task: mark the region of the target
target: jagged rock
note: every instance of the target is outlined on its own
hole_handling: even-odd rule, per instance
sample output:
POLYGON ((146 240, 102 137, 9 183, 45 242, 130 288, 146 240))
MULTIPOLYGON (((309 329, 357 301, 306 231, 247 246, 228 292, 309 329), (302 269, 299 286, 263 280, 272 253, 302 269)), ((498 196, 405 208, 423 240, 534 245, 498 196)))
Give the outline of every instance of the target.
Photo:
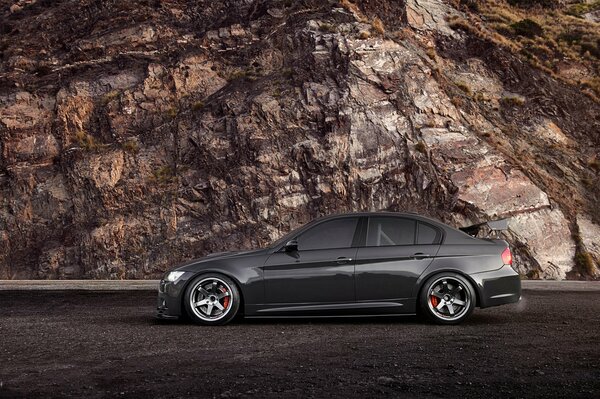
POLYGON ((77 4, 43 8, 44 24, 65 24, 65 30, 37 32, 27 28, 37 17, 21 9, 22 24, 0 57, 6 82, 0 89, 0 278, 155 278, 176 262, 218 251, 263 245, 312 218, 332 212, 387 209, 416 211, 459 225, 501 217, 512 217, 506 238, 514 247, 520 273, 545 278, 564 278, 574 265, 575 247, 571 230, 575 215, 585 250, 597 255, 598 208, 591 186, 590 153, 599 147, 593 136, 598 108, 592 100, 564 86, 504 50, 449 28, 447 18, 462 12, 439 0, 413 0, 405 2, 363 2, 357 12, 341 7, 303 8, 305 3, 255 5, 248 1, 185 3, 186 8, 172 5, 160 12, 144 5, 131 10, 126 3, 92 4, 83 12, 77 4), (117 15, 126 7, 128 19, 88 18, 87 14, 117 15), (370 23, 376 16, 385 22, 385 34, 376 34, 370 23), (38 51, 36 43, 70 43, 66 46, 50 45, 38 51), (384 14, 399 9, 397 18, 384 14))
POLYGON ((406 13, 409 25, 414 28, 426 30, 447 35, 452 37, 458 35, 448 25, 447 21, 450 16, 460 14, 458 11, 450 7, 441 0, 406 0, 406 13))
POLYGON ((600 10, 595 10, 597 11, 594 11, 583 14, 583 18, 584 18, 589 21, 596 23, 600 23, 600 10))
MULTIPOLYGON (((510 232, 531 251, 533 257, 538 264, 540 269, 539 278, 548 279, 564 279, 574 266, 575 246, 574 242, 569 239, 570 233, 567 220, 559 209, 541 209, 536 211, 516 215, 511 218, 509 224, 510 232)), ((526 274, 527 270, 521 265, 517 264, 521 273, 526 274)))
POLYGON ((573 145, 572 139, 569 139, 555 123, 545 118, 542 122, 532 127, 533 133, 550 144, 573 145))
POLYGON ((73 169, 74 175, 79 176, 93 184, 97 189, 109 188, 113 188, 119 181, 123 173, 124 159, 122 150, 100 154, 93 154, 89 157, 78 160, 73 169))
POLYGON ((181 61, 172 73, 176 94, 179 99, 195 94, 199 98, 205 98, 215 93, 226 85, 227 81, 218 75, 212 68, 214 68, 212 61, 204 56, 191 56, 181 61))
POLYGON ((15 13, 20 11, 24 8, 21 5, 17 4, 12 4, 9 9, 11 13, 15 13))
POLYGON ((267 10, 267 12, 268 14, 275 18, 283 18, 284 16, 284 14, 282 10, 277 8, 271 8, 267 10))
POLYGON ((9 95, 0 97, 0 122, 8 129, 23 129, 38 128, 43 129, 42 124, 48 123, 55 101, 52 97, 46 96, 39 97, 28 92, 21 91, 9 95))

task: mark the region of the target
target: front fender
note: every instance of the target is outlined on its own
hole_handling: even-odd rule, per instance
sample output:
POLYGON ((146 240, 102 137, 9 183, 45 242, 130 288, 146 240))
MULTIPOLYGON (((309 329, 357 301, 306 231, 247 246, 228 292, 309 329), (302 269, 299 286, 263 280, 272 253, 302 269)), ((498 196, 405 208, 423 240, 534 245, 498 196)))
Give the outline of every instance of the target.
POLYGON ((216 273, 221 274, 231 279, 238 287, 240 291, 244 305, 260 303, 264 303, 264 286, 262 265, 265 259, 257 259, 253 257, 253 259, 240 259, 240 258, 221 260, 216 260, 213 262, 204 262, 197 264, 187 266, 181 270, 188 272, 192 272, 193 276, 186 282, 188 283, 197 276, 206 273, 216 273))

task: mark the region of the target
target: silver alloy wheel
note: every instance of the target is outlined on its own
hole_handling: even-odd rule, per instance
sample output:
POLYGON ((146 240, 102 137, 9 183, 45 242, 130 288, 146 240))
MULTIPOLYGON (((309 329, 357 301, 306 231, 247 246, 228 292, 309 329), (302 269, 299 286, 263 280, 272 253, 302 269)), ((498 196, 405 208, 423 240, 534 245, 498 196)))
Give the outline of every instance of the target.
POLYGON ((221 319, 227 315, 232 308, 234 299, 232 295, 231 287, 223 280, 215 277, 209 277, 196 283, 192 289, 189 299, 190 307, 196 316, 205 321, 213 322, 221 319))
POLYGON ((471 301, 471 295, 469 289, 465 287, 461 281, 455 278, 449 277, 441 277, 433 282, 429 287, 428 291, 427 300, 428 305, 433 315, 443 320, 451 321, 460 319, 469 309, 471 301))

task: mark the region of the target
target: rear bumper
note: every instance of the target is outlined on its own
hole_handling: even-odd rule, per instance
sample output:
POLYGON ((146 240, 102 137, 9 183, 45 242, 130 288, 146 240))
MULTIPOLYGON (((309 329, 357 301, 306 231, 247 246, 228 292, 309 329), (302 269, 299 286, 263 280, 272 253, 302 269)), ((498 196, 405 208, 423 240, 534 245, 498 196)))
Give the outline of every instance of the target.
POLYGON ((488 272, 476 273, 471 275, 477 285, 479 293, 479 301, 478 306, 483 308, 518 302, 521 297, 521 283, 520 276, 510 266, 506 265, 497 270, 488 272))

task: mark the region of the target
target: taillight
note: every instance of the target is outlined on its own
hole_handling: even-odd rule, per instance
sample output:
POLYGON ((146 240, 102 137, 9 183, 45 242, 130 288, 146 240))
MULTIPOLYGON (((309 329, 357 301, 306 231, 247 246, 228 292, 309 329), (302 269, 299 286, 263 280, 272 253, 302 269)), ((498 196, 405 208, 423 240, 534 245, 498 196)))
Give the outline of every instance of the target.
POLYGON ((502 253, 501 256, 502 260, 505 265, 512 265, 512 260, 513 262, 512 255, 512 254, 508 246, 502 253))

